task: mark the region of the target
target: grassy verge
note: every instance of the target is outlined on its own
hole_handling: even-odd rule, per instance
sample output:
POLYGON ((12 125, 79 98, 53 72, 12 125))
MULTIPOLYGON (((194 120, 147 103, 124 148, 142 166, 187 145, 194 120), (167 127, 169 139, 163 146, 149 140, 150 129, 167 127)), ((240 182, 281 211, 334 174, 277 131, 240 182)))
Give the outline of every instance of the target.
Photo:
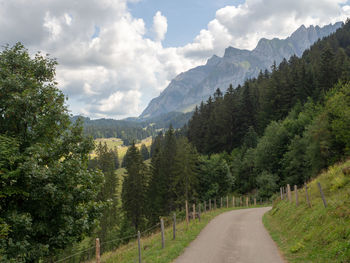
POLYGON ((296 208, 295 201, 295 196, 293 192, 293 202, 276 200, 272 210, 263 216, 263 222, 273 238, 280 248, 286 258, 290 263, 299 262, 315 262, 319 263, 324 262, 350 262, 350 175, 343 175, 342 168, 350 166, 350 160, 342 164, 335 165, 308 184, 308 190, 312 205, 312 209, 308 207, 306 201, 306 196, 304 190, 299 191, 299 201, 300 205, 296 208), (326 199, 328 205, 326 209, 323 204, 317 184, 317 181, 321 183, 326 199))
MULTIPOLYGON (((177 223, 176 240, 172 239, 173 232, 172 231, 172 225, 165 228, 165 248, 161 249, 161 236, 159 232, 157 232, 149 236, 144 236, 141 238, 142 258, 142 262, 147 263, 155 262, 160 263, 164 263, 171 262, 180 255, 189 244, 192 241, 197 237, 200 232, 213 218, 222 213, 236 209, 243 209, 241 208, 229 208, 225 208, 219 209, 202 214, 200 223, 199 220, 191 221, 187 228, 186 222, 177 223)), ((137 241, 133 241, 119 248, 116 251, 108 252, 102 255, 101 262, 109 263, 116 262, 121 263, 138 262, 138 248, 137 241)))

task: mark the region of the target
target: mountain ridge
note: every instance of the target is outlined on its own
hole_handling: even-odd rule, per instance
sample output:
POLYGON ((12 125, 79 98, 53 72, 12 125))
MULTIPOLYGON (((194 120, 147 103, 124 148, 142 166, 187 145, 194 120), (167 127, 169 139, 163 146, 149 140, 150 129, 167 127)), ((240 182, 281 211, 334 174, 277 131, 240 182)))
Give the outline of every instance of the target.
POLYGON ((223 57, 215 55, 208 59, 206 64, 191 69, 176 76, 157 98, 152 99, 146 108, 138 118, 145 119, 173 111, 182 112, 188 112, 194 109, 201 101, 205 101, 218 87, 224 92, 231 84, 235 87, 242 83, 247 79, 255 77, 262 71, 271 67, 274 63, 279 64, 284 58, 288 59, 293 55, 300 57, 305 50, 318 40, 329 35, 334 32, 343 25, 342 21, 322 27, 316 26, 306 27, 302 25, 288 37, 284 39, 274 38, 270 40, 265 38, 261 38, 256 47, 252 50, 239 49, 231 46, 226 48, 223 57))

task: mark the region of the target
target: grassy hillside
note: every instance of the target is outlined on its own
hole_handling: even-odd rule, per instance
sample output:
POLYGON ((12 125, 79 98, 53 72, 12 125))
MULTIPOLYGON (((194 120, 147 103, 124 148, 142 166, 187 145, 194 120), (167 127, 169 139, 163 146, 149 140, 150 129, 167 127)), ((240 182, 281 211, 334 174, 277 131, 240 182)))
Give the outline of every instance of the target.
MULTIPOLYGON (((120 138, 98 138, 94 140, 96 145, 101 142, 102 143, 106 143, 108 148, 110 149, 114 149, 116 147, 118 151, 119 159, 121 162, 124 157, 128 148, 128 146, 125 146, 120 138)), ((147 137, 149 138, 144 139, 139 143, 138 143, 135 145, 139 148, 141 148, 142 143, 143 145, 144 143, 149 150, 152 142, 152 137, 147 137)), ((95 151, 93 151, 90 156, 92 157, 90 158, 94 158, 96 155, 95 151)))
POLYGON ((343 168, 350 167, 350 159, 347 162, 335 165, 331 167, 308 184, 308 190, 312 206, 310 209, 306 202, 305 190, 299 191, 299 207, 295 206, 295 196, 293 192, 293 202, 277 199, 272 210, 264 216, 263 220, 265 225, 289 262, 315 262, 320 263, 325 262, 350 262, 350 174, 343 174, 343 168), (327 208, 324 207, 317 184, 319 181, 322 186, 326 198, 327 208))

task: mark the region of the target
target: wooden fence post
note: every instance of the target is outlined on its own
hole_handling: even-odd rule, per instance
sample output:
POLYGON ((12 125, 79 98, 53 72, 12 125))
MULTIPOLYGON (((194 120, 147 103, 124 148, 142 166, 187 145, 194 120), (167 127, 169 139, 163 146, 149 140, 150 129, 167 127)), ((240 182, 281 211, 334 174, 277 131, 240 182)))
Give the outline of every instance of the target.
POLYGON ((233 195, 232 200, 232 206, 235 207, 235 197, 233 195))
POLYGON ((199 202, 198 211, 198 219, 200 223, 201 220, 201 206, 199 202))
POLYGON ((297 207, 299 203, 298 198, 298 192, 297 185, 295 185, 294 187, 295 197, 296 205, 297 207))
POLYGON ((284 198, 286 201, 288 197, 287 194, 287 187, 284 187, 284 198))
POLYGON ((210 208, 212 208, 211 205, 211 199, 209 199, 209 211, 213 210, 210 208))
POLYGON ((254 198, 254 206, 256 206, 256 198, 254 198))
POLYGON ((250 198, 246 197, 246 205, 248 208, 249 204, 249 199, 250 198))
POLYGON ((99 238, 96 238, 96 263, 100 263, 101 262, 100 259, 100 242, 99 238))
POLYGON ((240 196, 240 206, 243 206, 242 196, 240 196))
POLYGON ((204 201, 204 213, 206 213, 206 201, 204 201))
POLYGON ((186 215, 186 223, 188 226, 189 222, 189 218, 188 207, 188 202, 186 199, 185 203, 186 215))
POLYGON ((193 210, 192 217, 194 221, 195 219, 196 211, 195 206, 195 202, 193 205, 193 210))
POLYGON ((281 200, 283 200, 283 196, 282 187, 280 187, 281 200))
POLYGON ((139 263, 143 262, 142 261, 141 256, 141 246, 140 241, 141 235, 139 230, 137 234, 138 240, 138 249, 139 263))
POLYGON ((323 191, 320 183, 318 181, 317 185, 318 183, 319 190, 324 204, 325 209, 327 206, 327 205, 323 191))
POLYGON ((309 199, 307 188, 307 184, 305 182, 305 190, 307 202, 309 207, 311 208, 311 203, 309 199))
POLYGON ((214 200, 214 209, 216 210, 217 209, 216 198, 214 200))
POLYGON ((228 202, 228 195, 226 198, 226 208, 228 208, 229 207, 228 202))
POLYGON ((162 249, 164 249, 165 245, 164 230, 164 222, 162 217, 161 220, 161 231, 162 245, 162 249))
POLYGON ((223 206, 223 198, 221 196, 221 199, 220 208, 224 207, 223 206))
POLYGON ((175 240, 176 236, 176 213, 174 213, 173 216, 173 240, 175 240))
POLYGON ((287 184, 288 199, 291 203, 292 202, 291 193, 291 189, 289 184, 287 184))

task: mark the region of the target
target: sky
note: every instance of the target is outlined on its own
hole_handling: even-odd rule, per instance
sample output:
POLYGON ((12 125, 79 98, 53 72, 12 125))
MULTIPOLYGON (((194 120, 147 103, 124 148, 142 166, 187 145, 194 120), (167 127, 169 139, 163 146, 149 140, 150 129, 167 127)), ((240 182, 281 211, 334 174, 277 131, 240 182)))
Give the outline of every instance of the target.
POLYGON ((350 15, 350 0, 171 0, 34 0, 0 0, 0 46, 22 42, 34 54, 37 50, 56 58, 59 64, 56 69, 58 86, 68 98, 67 102, 70 112, 75 115, 79 114, 92 118, 113 118, 118 119, 137 116, 143 111, 151 99, 159 95, 176 75, 202 64, 214 54, 222 56, 228 46, 244 49, 253 50, 260 38, 285 38, 302 25, 317 25, 322 26, 339 21, 345 21, 350 15))

